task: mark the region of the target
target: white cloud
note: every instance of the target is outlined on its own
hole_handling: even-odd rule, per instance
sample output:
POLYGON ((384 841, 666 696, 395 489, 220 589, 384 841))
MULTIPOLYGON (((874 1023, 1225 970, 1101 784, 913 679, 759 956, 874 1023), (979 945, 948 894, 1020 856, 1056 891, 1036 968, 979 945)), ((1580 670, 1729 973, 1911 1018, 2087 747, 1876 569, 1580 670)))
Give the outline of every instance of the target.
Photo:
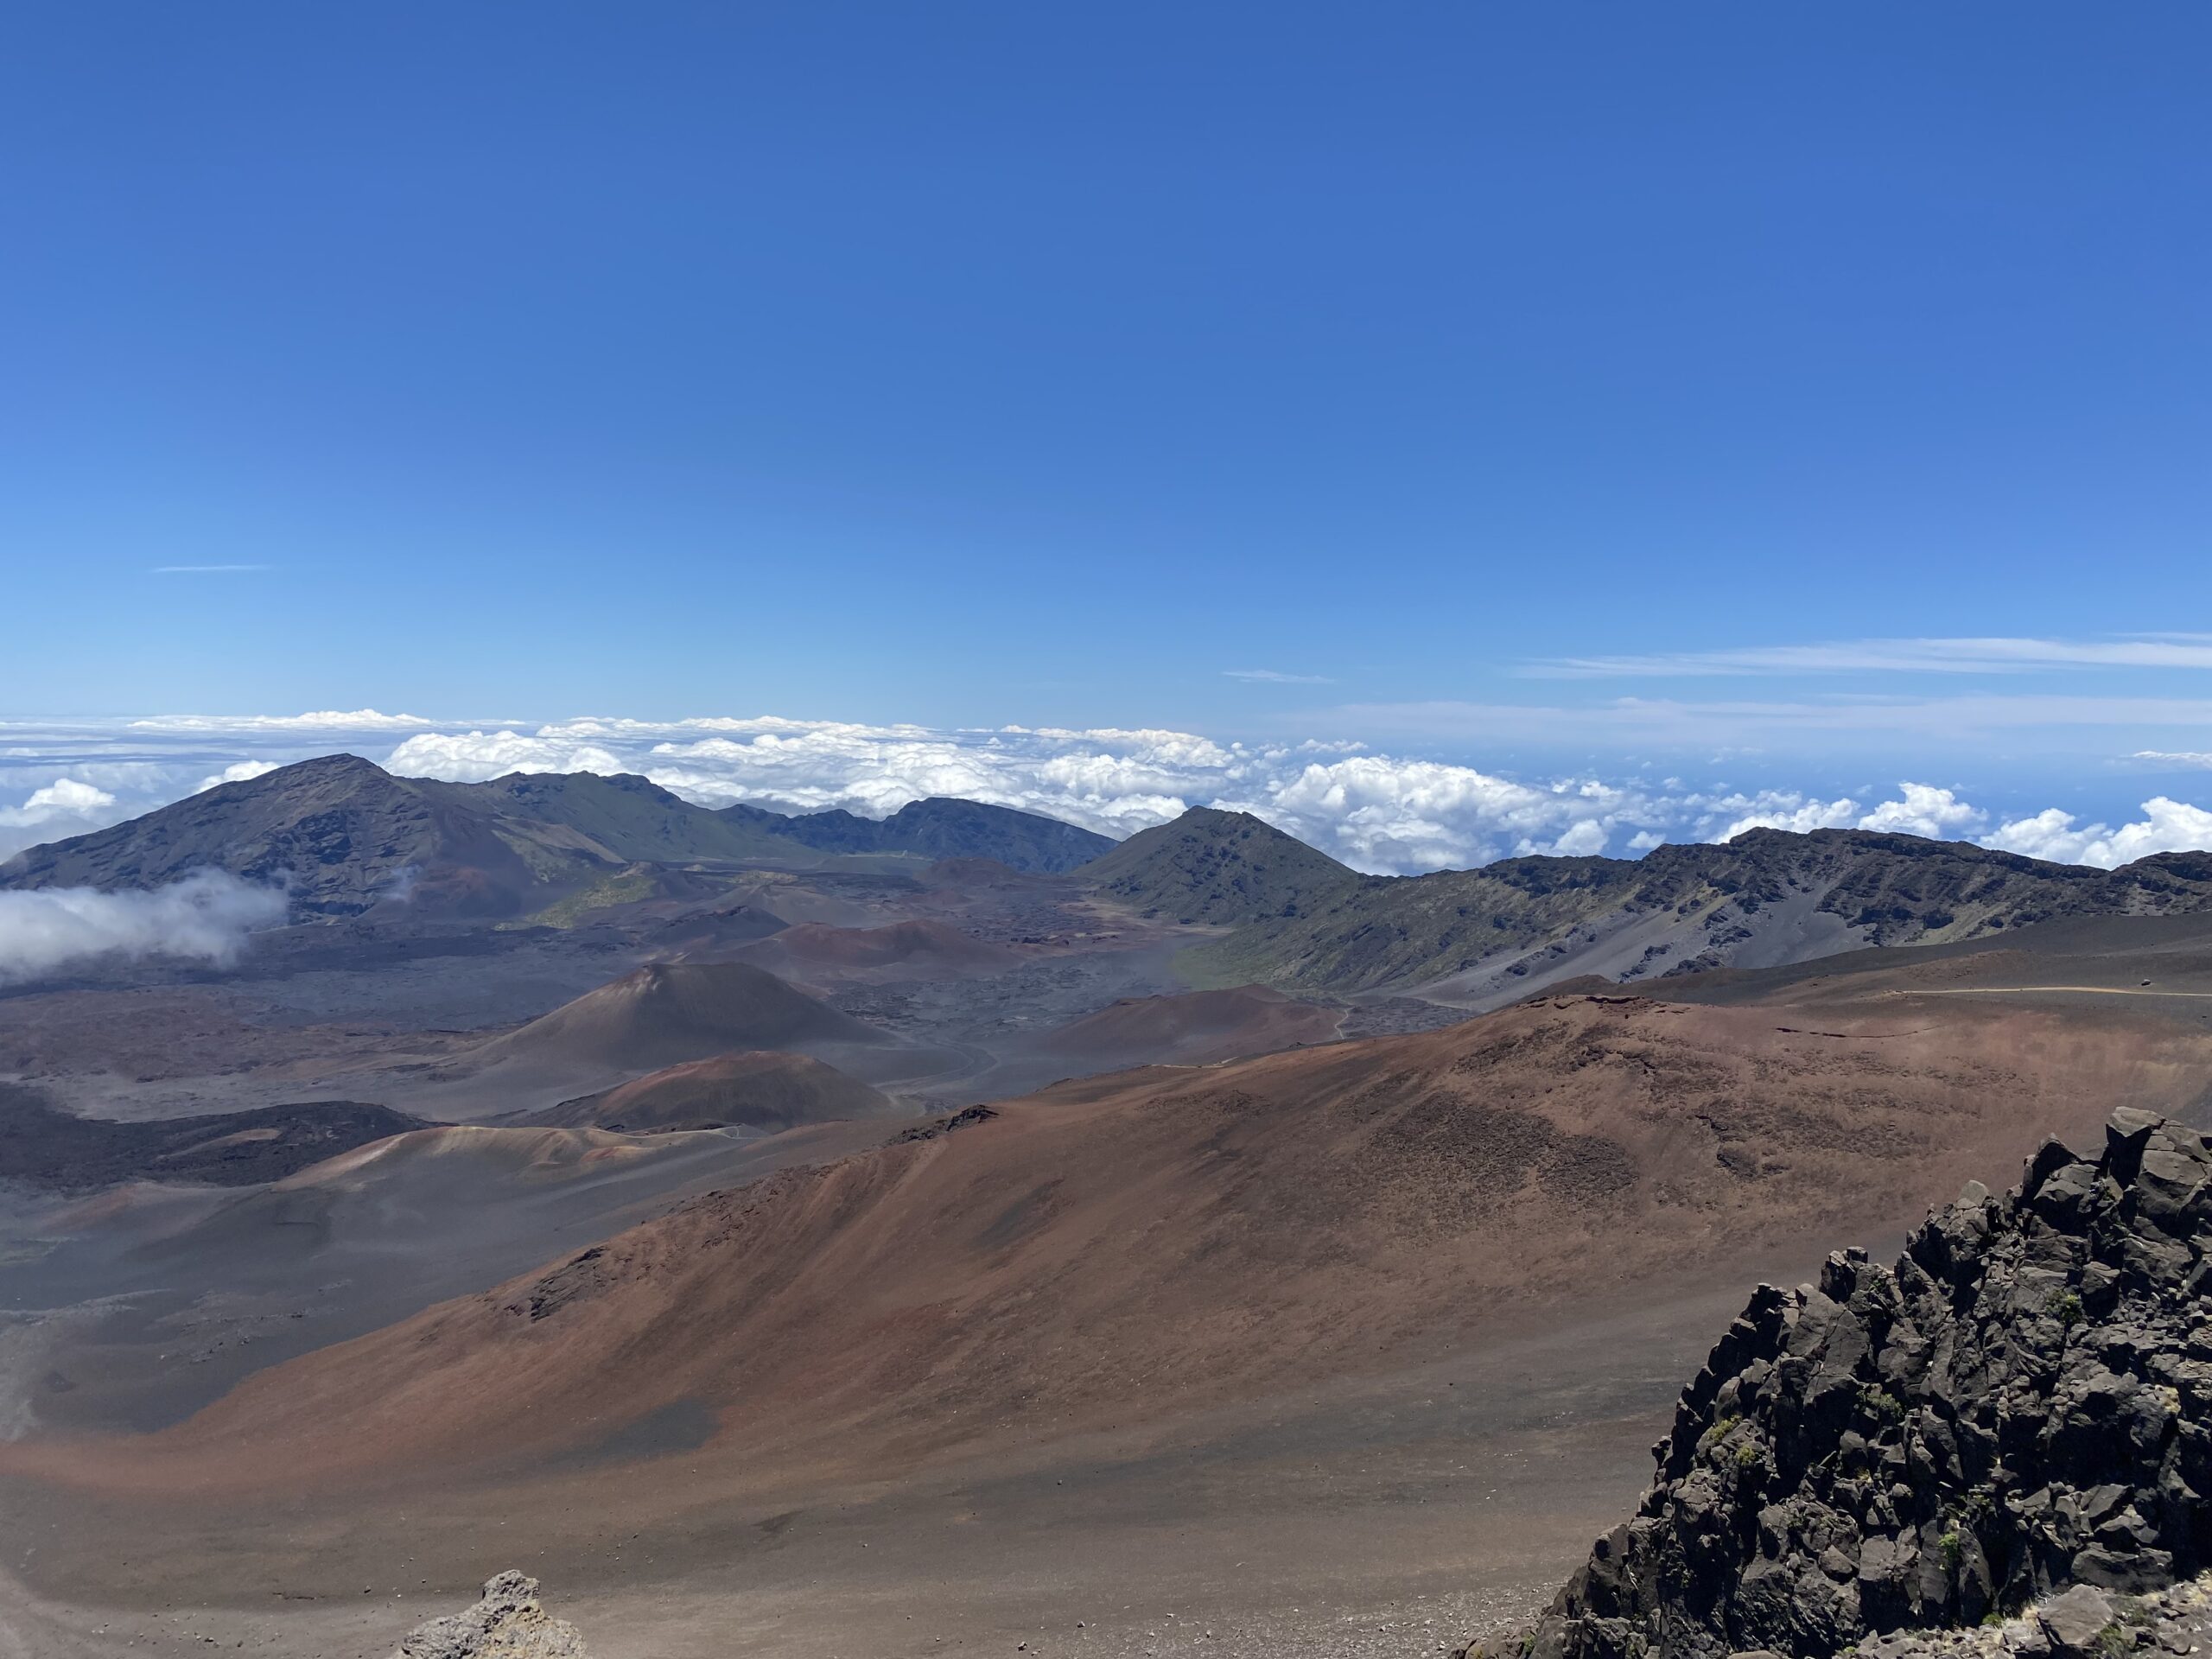
POLYGON ((1608 838, 1607 833, 1596 819, 1578 820, 1569 830, 1556 839, 1548 850, 1556 856, 1588 856, 1604 854, 1608 838))
POLYGON ((2143 803, 2144 819, 2113 828, 2101 823, 2081 826, 2075 816, 2055 808, 2006 823, 1984 840, 1986 845, 2037 858, 2111 868, 2158 852, 2212 849, 2212 811, 2161 796, 2143 803))
POLYGON ((226 784, 251 780, 277 769, 277 763, 260 760, 243 760, 230 765, 219 772, 204 779, 192 792, 200 793, 226 784))
POLYGON ((251 886, 225 872, 201 871, 163 888, 145 892, 104 893, 89 887, 0 893, 0 984, 43 977, 105 957, 170 956, 226 966, 237 958, 251 931, 279 924, 286 913, 286 895, 278 888, 251 886))
POLYGON ((605 747, 567 739, 524 735, 511 730, 478 731, 455 734, 422 734, 406 740, 389 757, 386 768, 403 775, 428 777, 458 782, 480 782, 515 772, 588 772, 607 776, 629 770, 605 747))
POLYGON ((1521 671, 1531 677, 1569 678, 1746 676, 1816 673, 1917 672, 1962 674, 2027 672, 2062 668, 2212 669, 2212 635, 2154 634, 2087 640, 1998 637, 1879 639, 1709 651, 1548 659, 1528 664, 1521 671))
POLYGON ((1765 791, 1751 796, 1734 795, 1700 804, 1707 807, 1706 826, 1731 813, 1724 827, 1707 837, 1714 842, 1725 842, 1754 828, 1769 828, 1800 833, 1850 826, 1859 810, 1858 802, 1846 798, 1826 801, 1785 791, 1765 791))
POLYGON ((19 807, 0 807, 0 859, 27 847, 89 832, 125 817, 115 795, 91 783, 67 775, 33 791, 19 807))
POLYGON ((1293 684, 1326 684, 1334 683, 1329 677, 1285 672, 1267 669, 1223 670, 1224 677, 1248 682, 1293 684))
POLYGON ((1462 766, 1359 754, 1327 764, 1313 762, 1277 777, 1249 779, 1262 785, 1241 801, 1262 817, 1357 868, 1374 871, 1416 871, 1483 864, 1498 857, 1543 852, 1603 852, 1615 826, 1640 820, 1647 804, 1639 797, 1585 779, 1543 785, 1521 783, 1462 766))
MULTIPOLYGON (((1803 798, 1789 791, 1770 791, 1755 798, 1727 797, 1711 804, 1723 811, 1742 807, 1742 813, 1710 838, 1723 842, 1752 828, 1766 827, 1802 833, 1821 829, 1847 828, 1937 839, 1966 839, 1989 820, 1987 811, 1960 799, 1951 789, 1907 781, 1899 784, 1900 795, 1862 813, 1859 802, 1847 798, 1832 800, 1803 798)), ((1983 844, 2003 845, 1995 836, 1983 844)))
POLYGON ((2212 769, 2212 752, 2181 752, 2139 751, 2129 758, 2179 767, 2212 769))
POLYGON ((1883 803, 1859 820, 1857 828, 1865 830, 1905 834, 1933 839, 1958 839, 1986 823, 1987 813, 1958 799, 1951 790, 1907 781, 1900 785, 1904 798, 1883 803))
POLYGON ((116 805, 116 797, 93 785, 65 776, 49 785, 35 791, 21 808, 10 810, 10 815, 19 821, 30 822, 39 818, 82 814, 116 805))

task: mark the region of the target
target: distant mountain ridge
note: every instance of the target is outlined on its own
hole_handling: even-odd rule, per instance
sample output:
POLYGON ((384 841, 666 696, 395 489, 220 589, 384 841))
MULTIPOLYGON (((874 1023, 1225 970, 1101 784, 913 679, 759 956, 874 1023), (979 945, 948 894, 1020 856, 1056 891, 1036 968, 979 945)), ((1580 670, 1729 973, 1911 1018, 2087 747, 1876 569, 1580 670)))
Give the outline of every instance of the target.
POLYGON ((1184 953, 1185 972, 1203 985, 1257 983, 1338 993, 1436 987, 1475 1004, 1506 1000, 1555 980, 1592 973, 1617 980, 1799 961, 1870 945, 1945 942, 2075 916, 2178 913, 2212 908, 2212 853, 2163 853, 2113 871, 2051 863, 1973 845, 1853 830, 1751 830, 1726 843, 1664 845, 1638 860, 1536 855, 1415 877, 1363 876, 1249 816, 1196 808, 1172 823, 1140 834, 1080 873, 1104 894, 1170 919, 1233 925, 1236 931, 1184 953))
POLYGON ((1041 815, 970 800, 934 797, 910 803, 879 822, 839 809, 789 817, 744 803, 721 810, 722 817, 760 831, 792 840, 819 851, 841 854, 904 853, 938 859, 986 858, 1026 873, 1057 874, 1073 869, 1109 852, 1117 844, 1109 837, 1041 815))
POLYGON ((1112 845, 1105 837, 1039 816, 963 801, 916 802, 879 826, 861 819, 827 826, 743 808, 724 813, 696 805, 636 774, 514 774, 480 784, 400 778, 358 756, 334 753, 205 791, 110 829, 28 849, 0 865, 0 888, 153 888, 201 868, 222 869, 251 881, 288 883, 296 918, 354 917, 381 904, 405 902, 426 917, 505 918, 524 914, 638 864, 777 862, 812 866, 861 847, 874 834, 874 849, 991 857, 1026 868, 1065 868, 1112 845))
POLYGON ((1340 995, 1408 990, 1472 1011, 1563 979, 1593 975, 1617 981, 1802 962, 1870 945, 1955 942, 2058 918, 2212 911, 2212 853, 2163 853, 2112 871, 2043 861, 1967 843, 1853 830, 1751 830, 1724 844, 1662 845, 1640 859, 1533 856, 1408 878, 1361 874, 1248 813, 1202 806, 1121 842, 1033 813, 952 798, 916 801, 879 823, 839 810, 788 817, 753 807, 702 808, 638 775, 518 774, 472 785, 399 778, 357 756, 324 756, 212 789, 111 829, 27 850, 0 866, 0 889, 156 887, 206 868, 289 887, 296 919, 343 918, 382 907, 431 919, 543 918, 560 926, 604 906, 676 893, 696 871, 716 866, 818 868, 854 855, 993 861, 1166 923, 1228 930, 1182 952, 1179 970, 1197 988, 1255 984, 1340 995))

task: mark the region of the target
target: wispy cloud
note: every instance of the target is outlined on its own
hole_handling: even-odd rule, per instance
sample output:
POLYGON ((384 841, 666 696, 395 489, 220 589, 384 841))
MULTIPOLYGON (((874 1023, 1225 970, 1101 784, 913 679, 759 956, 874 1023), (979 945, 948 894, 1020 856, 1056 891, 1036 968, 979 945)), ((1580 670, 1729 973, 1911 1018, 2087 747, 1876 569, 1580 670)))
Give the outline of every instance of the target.
POLYGON ((1326 684, 1335 683, 1329 677, 1285 672, 1269 669, 1223 670, 1224 677, 1242 681, 1272 683, 1297 684, 1326 684))
POLYGON ((1300 716, 1319 731, 1435 742, 1603 741, 1630 751, 1652 746, 1733 747, 1789 744, 1822 754, 1911 737, 1954 747, 1984 734, 2046 730, 2085 733, 2104 728, 2132 734, 2160 728, 2212 728, 2212 698, 1974 694, 1916 697, 1861 695, 1766 701, 1617 696, 1582 706, 1452 702, 1344 704, 1300 716))
POLYGON ((441 723, 404 713, 386 715, 372 709, 350 711, 313 711, 294 715, 161 715, 129 721, 130 730, 149 733, 372 733, 429 729, 441 723))
POLYGON ((151 573, 160 575, 217 575, 266 572, 274 567, 262 563, 218 563, 213 564, 168 565, 154 567, 151 573))
POLYGON ((2212 770, 2212 752, 2174 752, 2146 750, 2135 752, 2129 759, 2177 767, 2212 770))
POLYGON ((276 925, 285 918, 286 898, 281 888, 249 885, 224 871, 204 870, 153 891, 107 893, 83 887, 0 893, 0 985, 67 971, 86 962, 108 957, 173 956, 225 966, 236 960, 251 931, 276 925))
POLYGON ((1549 658, 1522 664, 1515 671, 1528 677, 1573 678, 1725 677, 1893 672, 1961 674, 2019 673, 2067 668, 2181 669, 2212 670, 2212 634, 2159 633, 2082 640, 2003 637, 1910 638, 1762 646, 1715 651, 1549 658))

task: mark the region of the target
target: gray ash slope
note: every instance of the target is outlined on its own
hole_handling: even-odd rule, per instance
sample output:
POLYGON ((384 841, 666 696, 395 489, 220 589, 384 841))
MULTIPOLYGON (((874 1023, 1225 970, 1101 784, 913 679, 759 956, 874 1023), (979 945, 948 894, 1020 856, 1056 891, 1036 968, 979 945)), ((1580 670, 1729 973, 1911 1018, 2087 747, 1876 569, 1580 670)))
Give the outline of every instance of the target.
POLYGON ((1853 1249, 1830 1256, 1818 1287, 1758 1289, 1681 1399, 1673 1433, 1656 1447, 1656 1478, 1633 1518, 1601 1540, 1533 1633, 1534 1659, 1626 1659, 1644 1654, 1715 1656, 1747 1650, 1827 1656, 1887 1631, 1972 1625, 2076 1584, 2126 1592, 2153 1590, 2212 1567, 2212 1151, 2200 1135, 2146 1113, 2122 1109, 2093 1160, 2051 1141, 2031 1160, 2020 1189, 1994 1198, 1976 1185, 1916 1231, 1893 1268, 1853 1249))
POLYGON ((1623 982, 1731 967, 1764 968, 1868 947, 1968 939, 2069 918, 2212 912, 2212 853, 2164 853, 2111 871, 2033 860, 1974 845, 1859 831, 1750 831, 1725 844, 1664 845, 1639 860, 1535 856, 1414 877, 1363 876, 1242 815, 1196 813, 1131 840, 1086 871, 1107 895, 1182 920, 1230 924, 1236 931, 1186 954, 1189 975, 1205 985, 1256 982, 1338 994, 1415 988, 1472 1007, 1494 1006, 1552 981, 1592 973, 1623 982))
POLYGON ((375 1141, 425 1127, 423 1121, 382 1106, 346 1101, 309 1102, 206 1116, 128 1122, 78 1116, 54 1107, 32 1089, 0 1084, 0 1180, 57 1192, 89 1192, 137 1179, 238 1187, 280 1180, 311 1165, 375 1141))

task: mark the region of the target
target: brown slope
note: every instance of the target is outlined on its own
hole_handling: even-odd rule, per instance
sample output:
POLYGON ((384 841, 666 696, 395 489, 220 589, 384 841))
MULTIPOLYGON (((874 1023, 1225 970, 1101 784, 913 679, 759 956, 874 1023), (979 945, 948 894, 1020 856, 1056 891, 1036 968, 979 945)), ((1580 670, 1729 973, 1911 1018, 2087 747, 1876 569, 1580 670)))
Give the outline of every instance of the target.
POLYGON ((865 929, 804 924, 786 928, 735 953, 736 958, 791 979, 815 982, 845 981, 872 982, 982 977, 1009 971, 1022 963, 1020 954, 1003 946, 976 939, 943 922, 918 918, 865 929))
POLYGON ((752 1476, 777 1465, 880 1470, 941 1448, 1130 1421, 1398 1363, 1462 1343, 1519 1309, 1657 1293, 1777 1249, 1895 1231, 1972 1175, 2018 1158, 2046 1132, 2086 1133, 2120 1100, 2161 1109, 2195 1093, 2212 1052, 2212 1036, 2126 1014, 2086 1019, 1952 998, 1816 1032, 1790 1028, 1769 1012, 1580 997, 1531 1003, 1444 1031, 1286 1053, 1204 1072, 1140 1073, 1058 1087, 964 1128, 708 1198, 505 1286, 260 1376, 184 1427, 127 1445, 0 1449, 0 1465, 103 1485, 294 1486, 557 1448, 659 1409, 709 1410, 752 1476))
POLYGON ((662 1067, 741 1048, 788 1048, 804 1044, 879 1045, 890 1040, 880 1033, 808 995, 761 969, 742 963, 655 963, 635 970, 476 1049, 474 1058, 485 1062, 557 1063, 633 1071, 662 1067))
POLYGON ((133 1183, 12 1224, 0 1257, 0 1306, 75 1311, 14 1336, 4 1409, 12 1430, 35 1423, 54 1434, 149 1430, 183 1421, 249 1374, 335 1341, 375 1330, 530 1268, 556 1237, 583 1248, 708 1190, 728 1190, 778 1166, 832 1159, 879 1142, 895 1129, 880 1122, 817 1126, 774 1135, 617 1135, 588 1128, 441 1127, 395 1135, 325 1160, 271 1185, 238 1189, 133 1183), (40 1357, 28 1376, 19 1370, 29 1350, 40 1357))
POLYGON ((1295 1000, 1263 986, 1245 987, 1123 1000, 1051 1033, 1038 1044, 1042 1052, 1096 1069, 1116 1064, 1203 1065, 1334 1039, 1341 1026, 1343 1013, 1295 1000))
POLYGON ((900 1108, 879 1091, 821 1061, 803 1055, 771 1051, 752 1051, 725 1054, 663 1069, 609 1090, 568 1101, 531 1116, 532 1123, 640 1134, 737 1127, 775 1132, 810 1124, 902 1115, 900 1108))

